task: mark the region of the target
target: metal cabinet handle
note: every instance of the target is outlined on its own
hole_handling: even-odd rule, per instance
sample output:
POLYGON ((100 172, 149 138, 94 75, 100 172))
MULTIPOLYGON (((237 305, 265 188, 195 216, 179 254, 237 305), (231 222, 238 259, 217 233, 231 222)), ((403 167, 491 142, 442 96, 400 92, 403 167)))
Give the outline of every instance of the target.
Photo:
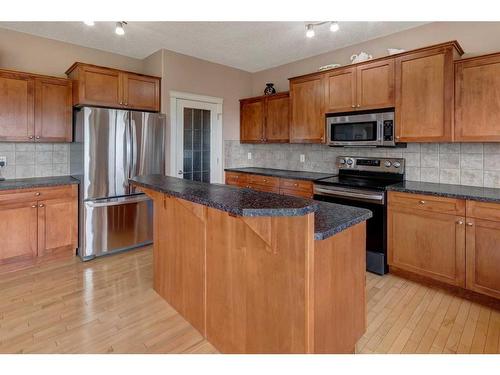
POLYGON ((35 137, 32 135, 31 135, 27 138, 32 139, 35 137))
POLYGON ((360 106, 360 104, 356 104, 358 105, 355 107, 359 108, 360 106))
POLYGON ((34 138, 39 139, 40 139, 40 136, 37 136, 34 138))
POLYGON ((419 202, 420 204, 424 204, 427 203, 423 200, 420 200, 419 202))
POLYGON ((39 204, 38 208, 39 207, 41 208, 44 207, 44 204, 39 204))
POLYGON ((296 183, 292 184, 296 187, 298 187, 298 184, 296 183))
POLYGON ((352 104, 351 107, 354 108, 356 107, 355 104, 352 104))
POLYGON ((123 105, 123 101, 120 101, 119 104, 122 105, 123 105))
POLYGON ((473 223, 471 222, 467 222, 466 225, 471 227, 472 225, 473 227, 473 223))
POLYGON ((462 225, 465 223, 461 220, 460 220, 458 221, 457 222, 458 225, 462 225))
POLYGON ((37 208, 37 205, 33 205, 30 207, 34 208, 37 208))
POLYGON ((400 137, 398 136, 395 137, 396 139, 400 139, 400 137))
POLYGON ((38 196, 42 195, 41 194, 40 192, 37 192, 33 195, 38 196))

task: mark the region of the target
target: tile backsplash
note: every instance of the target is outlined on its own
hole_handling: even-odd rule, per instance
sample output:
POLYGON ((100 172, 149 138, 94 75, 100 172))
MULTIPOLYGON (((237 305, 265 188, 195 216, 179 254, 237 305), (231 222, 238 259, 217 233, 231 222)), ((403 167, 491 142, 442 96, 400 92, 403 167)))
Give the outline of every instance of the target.
POLYGON ((335 160, 338 155, 353 156, 392 157, 404 158, 406 162, 406 180, 500 188, 500 143, 414 143, 408 144, 406 148, 333 148, 323 145, 283 144, 241 144, 237 141, 227 140, 225 144, 225 164, 227 168, 248 166, 336 173, 335 160), (305 155, 305 162, 300 162, 300 154, 305 155), (252 159, 248 160, 248 153, 252 153, 252 159))
POLYGON ((65 175, 69 174, 69 143, 18 143, 0 142, 0 156, 6 156, 6 166, 0 169, 1 176, 7 178, 17 178, 40 177, 65 175))

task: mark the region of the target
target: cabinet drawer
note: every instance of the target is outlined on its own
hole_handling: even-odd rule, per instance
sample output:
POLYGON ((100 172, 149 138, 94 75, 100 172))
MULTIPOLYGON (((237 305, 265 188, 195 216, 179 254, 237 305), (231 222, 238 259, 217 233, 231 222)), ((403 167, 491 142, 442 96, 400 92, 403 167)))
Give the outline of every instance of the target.
POLYGON ((308 181, 291 179, 280 179, 280 189, 295 190, 312 193, 313 187, 312 182, 308 181))
POLYGON ((225 181, 226 179, 226 184, 231 185, 242 186, 246 186, 247 182, 247 176, 246 174, 231 172, 226 172, 226 176, 225 181))
POLYGON ((254 175, 252 174, 248 176, 248 180, 249 184, 255 184, 267 186, 272 187, 279 188, 279 178, 260 175, 254 175))
POLYGON ((465 215, 465 202, 464 200, 449 198, 427 195, 393 192, 389 192, 389 206, 396 206, 407 207, 409 208, 442 213, 458 215, 465 215))
POLYGON ((292 189, 286 189, 280 188, 280 194, 294 196, 304 198, 308 198, 312 199, 313 198, 313 194, 312 191, 308 191, 292 189))
POLYGON ((482 219, 494 221, 500 221, 500 204, 484 202, 472 201, 468 200, 466 203, 467 217, 477 218, 482 219))
POLYGON ((266 192, 279 193, 279 187, 277 186, 264 185, 248 183, 246 187, 254 190, 259 191, 266 192))
POLYGON ((77 185, 68 185, 66 186, 60 186, 30 189, 8 190, 0 192, 0 204, 39 200, 67 198, 77 198, 77 185))

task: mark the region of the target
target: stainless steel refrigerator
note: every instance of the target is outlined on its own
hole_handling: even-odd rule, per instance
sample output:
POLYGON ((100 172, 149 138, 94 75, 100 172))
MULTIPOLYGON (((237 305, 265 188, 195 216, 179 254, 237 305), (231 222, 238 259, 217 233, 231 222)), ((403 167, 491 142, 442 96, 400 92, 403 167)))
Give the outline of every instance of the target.
POLYGON ((165 119, 163 115, 154 113, 90 107, 75 109, 74 118, 74 127, 75 141, 70 148, 70 174, 80 180, 79 203, 79 244, 78 253, 82 260, 89 260, 95 257, 109 254, 145 245, 152 242, 152 202, 148 197, 129 184, 128 179, 136 175, 153 174, 165 174, 165 119))

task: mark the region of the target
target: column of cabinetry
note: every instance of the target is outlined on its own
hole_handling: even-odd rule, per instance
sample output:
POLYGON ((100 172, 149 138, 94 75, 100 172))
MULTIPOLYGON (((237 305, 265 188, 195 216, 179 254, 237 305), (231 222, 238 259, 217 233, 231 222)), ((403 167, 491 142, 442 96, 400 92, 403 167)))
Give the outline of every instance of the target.
POLYGON ((388 211, 388 261, 390 266, 440 281, 494 297, 500 298, 500 246, 500 204, 464 200, 424 195, 390 192, 388 211))

